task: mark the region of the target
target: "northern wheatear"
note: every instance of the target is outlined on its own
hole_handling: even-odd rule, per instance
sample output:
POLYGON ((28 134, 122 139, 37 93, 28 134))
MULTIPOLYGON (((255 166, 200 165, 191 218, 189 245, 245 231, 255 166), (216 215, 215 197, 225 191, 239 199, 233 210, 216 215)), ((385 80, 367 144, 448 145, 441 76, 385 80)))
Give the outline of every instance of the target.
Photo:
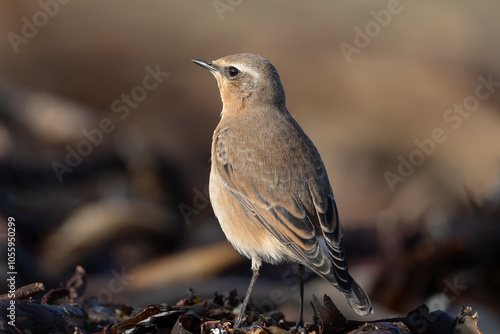
POLYGON ((287 261, 298 263, 301 274, 301 302, 298 326, 303 326, 303 283, 302 276, 304 265, 320 276, 327 280, 343 293, 350 305, 358 314, 365 315, 373 312, 369 298, 349 274, 342 242, 342 229, 333 195, 324 164, 315 146, 288 111, 285 102, 285 93, 275 66, 261 56, 246 53, 228 56, 212 61, 192 60, 197 64, 209 70, 216 77, 223 105, 220 122, 214 132, 211 153, 210 198, 214 211, 227 238, 240 253, 251 259, 253 276, 234 328, 239 328, 262 262, 275 264, 287 261))

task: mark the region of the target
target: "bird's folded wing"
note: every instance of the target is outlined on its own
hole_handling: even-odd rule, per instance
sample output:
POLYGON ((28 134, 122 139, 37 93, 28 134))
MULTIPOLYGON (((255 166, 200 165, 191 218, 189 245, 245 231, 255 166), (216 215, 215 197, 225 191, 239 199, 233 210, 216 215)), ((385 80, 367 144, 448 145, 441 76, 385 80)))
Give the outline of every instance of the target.
MULTIPOLYGON (((321 159, 317 156, 317 172, 308 180, 299 178, 296 182, 305 182, 303 186, 294 188, 290 182, 281 182, 277 172, 271 167, 260 164, 248 154, 240 149, 237 159, 233 159, 231 154, 226 149, 224 140, 214 135, 214 163, 219 178, 245 209, 290 250, 296 261, 303 263, 318 274, 324 277, 344 291, 349 289, 351 279, 348 273, 342 241, 342 232, 338 218, 336 207, 321 159)), ((293 168, 287 172, 288 177, 295 177, 301 173, 293 168)))

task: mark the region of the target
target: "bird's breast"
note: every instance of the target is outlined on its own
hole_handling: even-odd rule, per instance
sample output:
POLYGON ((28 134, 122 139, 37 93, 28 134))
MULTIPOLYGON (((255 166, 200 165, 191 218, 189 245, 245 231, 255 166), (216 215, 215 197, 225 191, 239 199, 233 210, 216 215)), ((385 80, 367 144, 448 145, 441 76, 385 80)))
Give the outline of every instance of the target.
POLYGON ((212 167, 209 185, 210 199, 214 212, 225 235, 228 240, 239 253, 250 259, 260 259, 265 262, 275 264, 291 260, 291 255, 281 242, 266 229, 231 192, 217 174, 212 167))

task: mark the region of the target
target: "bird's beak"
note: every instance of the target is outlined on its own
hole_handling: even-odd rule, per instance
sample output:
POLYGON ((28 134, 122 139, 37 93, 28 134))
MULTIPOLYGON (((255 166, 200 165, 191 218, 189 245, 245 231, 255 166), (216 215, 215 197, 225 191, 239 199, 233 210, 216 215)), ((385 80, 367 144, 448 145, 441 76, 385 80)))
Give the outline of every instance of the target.
POLYGON ((212 72, 216 71, 217 69, 213 66, 212 62, 203 60, 193 59, 192 62, 198 65, 207 69, 212 72))

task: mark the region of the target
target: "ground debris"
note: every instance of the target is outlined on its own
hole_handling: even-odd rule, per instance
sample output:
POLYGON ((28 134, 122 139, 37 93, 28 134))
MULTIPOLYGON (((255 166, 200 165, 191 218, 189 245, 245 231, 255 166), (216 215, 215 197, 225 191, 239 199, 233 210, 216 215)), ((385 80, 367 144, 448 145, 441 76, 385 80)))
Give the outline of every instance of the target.
POLYGON ((11 300, 19 300, 27 298, 37 293, 45 291, 45 288, 43 284, 39 282, 29 284, 20 288, 16 289, 13 294, 13 298, 10 293, 6 294, 0 295, 0 301, 11 300))
MULTIPOLYGON (((296 328, 293 322, 285 321, 283 314, 276 311, 260 314, 249 310, 242 327, 234 332, 232 328, 240 302, 235 290, 220 294, 216 293, 212 300, 199 298, 191 288, 188 292, 186 298, 182 299, 173 306, 161 304, 138 308, 126 305, 100 305, 96 298, 83 296, 86 285, 86 271, 78 265, 73 276, 62 287, 51 289, 37 301, 32 294, 18 294, 12 299, 0 300, 0 332, 9 334, 27 332, 33 333, 124 334, 148 334, 152 333, 165 334, 231 334, 235 333, 272 334, 300 333, 305 332, 317 334, 324 333, 334 334, 377 333, 410 334, 454 334, 458 333, 483 334, 478 328, 478 314, 469 307, 463 307, 458 317, 453 317, 443 311, 429 312, 428 306, 423 305, 403 316, 394 317, 367 322, 348 320, 338 309, 329 296, 324 295, 322 304, 315 295, 312 300, 317 314, 313 317, 313 322, 304 324, 304 328, 296 328), (9 325, 9 308, 14 301, 16 318, 15 327, 9 325)), ((28 285, 22 291, 31 290, 34 285, 28 285)))

